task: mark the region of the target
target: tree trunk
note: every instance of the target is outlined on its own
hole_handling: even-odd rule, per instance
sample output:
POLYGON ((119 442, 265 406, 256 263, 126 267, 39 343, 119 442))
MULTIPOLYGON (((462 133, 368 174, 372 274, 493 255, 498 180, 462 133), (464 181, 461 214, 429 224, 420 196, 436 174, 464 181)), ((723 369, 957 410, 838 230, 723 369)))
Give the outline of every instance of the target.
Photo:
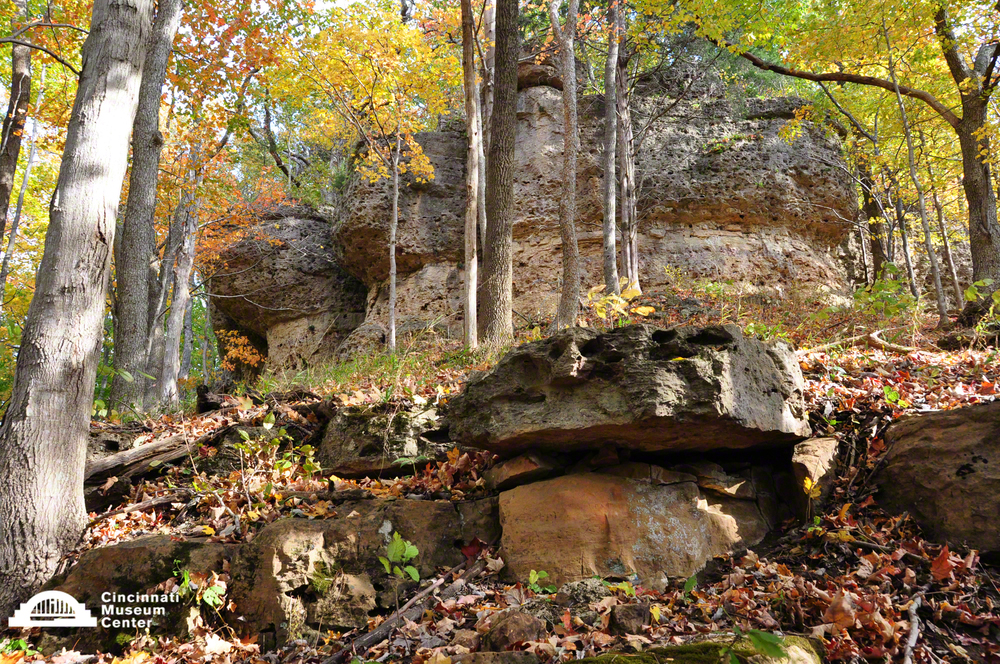
POLYGON ((399 180, 400 138, 397 133, 391 157, 391 164, 392 198, 389 241, 389 301, 388 324, 388 346, 389 352, 394 354, 396 350, 396 279, 397 275, 396 256, 396 240, 398 224, 399 180))
POLYGON ((910 293, 917 299, 920 295, 920 289, 916 279, 909 246, 908 231, 906 223, 904 207, 901 200, 898 185, 896 185, 895 209, 897 224, 899 229, 904 258, 904 262, 907 273, 910 293))
MULTIPOLYGON (((0 239, 6 229, 7 214, 13 189, 15 176, 31 93, 31 48, 18 44, 12 44, 12 76, 8 108, 2 124, 2 144, 0 144, 0 239)), ((11 23, 16 27, 20 21, 27 23, 28 17, 26 0, 13 0, 17 15, 11 23)))
POLYGON ((481 118, 479 107, 474 47, 476 37, 471 0, 461 0, 463 59, 463 76, 468 140, 467 157, 466 210, 465 214, 464 245, 465 281, 464 290, 464 330, 465 348, 476 349, 478 342, 476 292, 478 267, 477 238, 479 231, 479 205, 480 189, 479 156, 482 149, 481 140, 481 118))
MULTIPOLYGON (((638 267, 638 220, 635 172, 635 147, 627 71, 629 58, 619 57, 616 81, 617 86, 616 103, 619 121, 617 141, 617 149, 619 160, 620 181, 619 186, 621 201, 620 210, 622 234, 623 273, 625 274, 628 288, 637 291, 641 291, 638 267)), ((623 12, 618 12, 619 33, 624 40, 623 12)))
POLYGON ((190 374, 192 364, 193 348, 193 307, 194 297, 189 297, 185 313, 183 327, 183 339, 180 368, 178 375, 178 381, 186 380, 190 374))
POLYGON ((0 616, 11 616, 14 608, 50 578, 62 556, 75 546, 87 521, 82 491, 87 441, 118 204, 128 160, 128 148, 153 8, 152 0, 95 0, 91 29, 82 50, 83 67, 69 124, 55 196, 50 207, 50 220, 33 298, 25 322, 11 398, 0 432, 0 540, 0 616))
POLYGON ((912 134, 910 127, 908 115, 900 92, 887 31, 883 19, 883 35, 885 39, 889 55, 889 74, 894 85, 898 108, 902 120, 907 151, 910 177, 917 193, 918 206, 927 254, 931 268, 939 316, 939 328, 946 326, 948 322, 947 304, 941 281, 939 267, 935 251, 934 251, 923 186, 917 174, 916 158, 912 134))
MULTIPOLYGON (((0 304, 4 303, 6 282, 8 277, 11 258, 15 250, 17 235, 27 189, 30 181, 30 177, 37 154, 37 136, 39 124, 36 116, 33 125, 33 129, 29 142, 30 146, 28 159, 25 166, 14 215, 11 225, 8 243, 0 270, 0 304)), ((40 79, 38 96, 35 105, 36 109, 41 107, 44 97, 44 89, 46 70, 43 66, 40 79)))
POLYGON ((155 261, 156 243, 154 223, 159 166, 163 137, 159 130, 161 95, 173 42, 181 19, 182 0, 160 0, 147 53, 133 133, 132 164, 121 241, 116 245, 115 260, 116 269, 117 323, 115 331, 114 377, 111 384, 110 406, 119 409, 140 404, 143 395, 147 339, 149 331, 149 286, 150 264, 155 261), (129 381, 123 375, 127 373, 133 380, 129 381))
MULTIPOLYGON (((956 266, 953 255, 947 229, 943 206, 939 199, 936 187, 932 189, 932 198, 936 213, 938 223, 942 237, 946 261, 952 281, 955 296, 956 308, 961 309, 965 302, 963 290, 958 278, 956 266)), ((928 164, 931 180, 933 180, 933 174, 930 170, 930 164, 928 164)))
POLYGON ((173 292, 164 335, 164 353, 159 376, 159 400, 162 405, 175 406, 179 403, 179 391, 177 381, 180 371, 180 346, 190 294, 190 278, 194 263, 200 203, 197 198, 196 190, 201 178, 197 175, 192 178, 192 191, 184 194, 185 206, 182 212, 181 245, 177 255, 173 278, 173 292))
POLYGON ((151 282, 150 307, 148 314, 149 321, 145 352, 145 373, 153 378, 144 383, 143 405, 146 410, 152 409, 158 405, 162 391, 160 382, 166 350, 165 346, 164 325, 170 291, 173 285, 174 269, 178 252, 183 241, 184 210, 193 202, 187 198, 190 192, 182 192, 180 201, 175 209, 164 246, 163 255, 159 262, 159 272, 151 282))
POLYGON ((617 267, 616 228, 617 221, 616 200, 617 188, 616 165, 616 151, 618 136, 617 87, 616 75, 618 64, 618 0, 609 0, 608 21, 610 31, 604 76, 605 106, 604 168, 603 197, 604 208, 602 232, 603 236, 603 264, 605 292, 618 294, 620 289, 617 267))
POLYGON ((517 64, 519 48, 518 7, 517 0, 497 0, 495 78, 488 159, 486 196, 487 224, 480 317, 481 342, 494 347, 502 346, 513 339, 512 310, 512 239, 514 204, 514 154, 516 130, 517 84, 517 64))
POLYGON ((559 208, 559 219, 562 249, 563 283, 557 312, 552 327, 557 329, 574 326, 579 307, 580 283, 579 251, 575 227, 577 158, 579 145, 576 94, 575 35, 578 10, 578 0, 569 0, 566 24, 560 30, 558 14, 559 0, 553 0, 549 7, 550 20, 559 45, 559 51, 563 77, 563 89, 562 96, 564 116, 563 132, 564 138, 562 192, 559 208))
POLYGON ((862 204, 861 211, 867 221, 868 225, 872 258, 873 280, 882 279, 886 263, 892 262, 890 253, 887 248, 887 239, 885 225, 883 221, 883 211, 876 197, 874 179, 868 164, 859 166, 859 176, 862 192, 862 204))

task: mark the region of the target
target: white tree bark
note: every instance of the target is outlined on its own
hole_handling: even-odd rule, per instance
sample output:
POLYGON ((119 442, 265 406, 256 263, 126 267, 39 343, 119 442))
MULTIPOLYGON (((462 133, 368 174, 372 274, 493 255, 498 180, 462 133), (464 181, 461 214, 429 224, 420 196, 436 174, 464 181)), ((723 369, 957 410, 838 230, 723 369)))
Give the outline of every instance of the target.
POLYGON ((467 161, 466 205, 464 235, 464 257, 465 271, 464 300, 464 331, 465 347, 470 350, 478 347, 477 322, 477 300, 478 270, 477 239, 480 217, 480 179, 479 158, 482 151, 481 128, 474 49, 475 31, 471 0, 461 0, 462 35, 463 45, 463 77, 468 138, 467 161))
POLYGON ((605 100, 605 119, 603 201, 604 205, 602 230, 603 238, 603 268, 605 287, 605 293, 619 294, 620 288, 617 265, 616 228, 617 217, 616 202, 617 181, 616 174, 616 151, 618 136, 617 90, 616 76, 618 65, 618 0, 609 0, 608 21, 610 30, 604 76, 605 100))
POLYGON ((18 356, 13 393, 0 432, 0 541, 0 615, 6 616, 51 576, 62 556, 76 544, 87 521, 82 490, 86 449, 118 206, 128 158, 129 143, 153 10, 153 0, 95 0, 90 33, 83 47, 83 67, 69 125, 42 258, 18 356))

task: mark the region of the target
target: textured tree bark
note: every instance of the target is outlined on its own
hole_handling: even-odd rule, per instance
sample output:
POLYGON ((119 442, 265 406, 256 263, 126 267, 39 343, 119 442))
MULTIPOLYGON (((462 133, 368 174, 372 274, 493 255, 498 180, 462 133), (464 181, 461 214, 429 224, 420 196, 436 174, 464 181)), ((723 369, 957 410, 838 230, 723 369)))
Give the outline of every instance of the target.
POLYGON ((478 346, 477 314, 476 296, 478 277, 477 237, 479 232, 480 173, 479 168, 479 156, 482 150, 481 133, 481 117, 479 108, 474 46, 476 37, 471 0, 461 0, 463 59, 463 76, 467 131, 468 135, 466 192, 467 196, 464 233, 464 254, 465 274, 463 315, 465 348, 472 350, 478 346))
POLYGON ((874 179, 867 165, 859 166, 859 179, 861 183, 862 195, 862 205, 861 210, 867 221, 868 225, 872 258, 873 279, 882 279, 886 262, 891 262, 891 253, 887 247, 887 238, 885 226, 883 222, 883 210, 876 199, 874 179))
POLYGON ((111 407, 121 410, 127 407, 140 405, 143 394, 147 339, 149 332, 149 274, 156 250, 154 218, 159 167, 163 138, 159 130, 161 96, 169 58, 182 13, 182 0, 160 0, 153 26, 140 89, 138 107, 133 128, 132 160, 127 201, 122 223, 122 238, 115 248, 117 315, 115 334, 114 375, 109 399, 111 407), (129 374, 133 380, 126 380, 122 372, 129 374))
MULTIPOLYGON (((2 124, 2 139, 0 139, 0 239, 6 229, 7 214, 13 189, 15 176, 31 93, 31 49, 26 46, 12 43, 12 74, 8 108, 2 124)), ((12 23, 27 22, 28 17, 26 0, 14 0, 17 15, 12 23)))
POLYGON ((498 348, 513 339, 512 311, 512 233, 514 205, 513 174, 516 127, 517 83, 517 64, 519 47, 518 10, 517 0, 497 0, 495 78, 487 171, 486 203, 487 219, 486 242, 483 249, 484 256, 483 283, 480 301, 480 342, 498 348))
POLYGON ((147 411, 158 405, 162 391, 160 382, 166 350, 164 326, 169 296, 173 284, 174 268, 183 238, 184 211, 190 203, 187 192, 182 192, 180 201, 175 209, 168 232, 159 266, 158 274, 150 276, 151 281, 150 308, 148 314, 148 329, 145 353, 145 373, 154 379, 145 381, 143 397, 143 406, 147 411))
MULTIPOLYGON (((639 276, 638 247, 638 218, 635 173, 635 147, 632 117, 629 106, 630 100, 627 71, 629 58, 619 57, 616 80, 617 86, 616 98, 619 121, 618 133, 619 185, 621 201, 620 210, 622 234, 622 262, 628 288, 641 291, 639 276)), ((624 37, 623 12, 618 12, 619 32, 624 37)))
POLYGON ((559 217, 562 251, 563 281, 559 303, 552 330, 574 326, 579 308, 580 282, 579 251, 575 226, 576 206, 576 177, 579 146, 576 87, 575 38, 578 9, 578 0, 569 0, 566 24, 560 28, 558 14, 559 0, 553 0, 549 6, 550 21, 557 40, 564 84, 562 94, 564 116, 563 131, 564 138, 562 192, 559 207, 559 217))
MULTIPOLYGON (((951 244, 947 230, 943 206, 938 196, 936 188, 932 188, 932 198, 935 209, 939 227, 942 237, 945 256, 951 278, 957 308, 962 308, 965 301, 963 290, 958 278, 956 266, 951 248, 951 244)), ((928 163, 930 176, 933 181, 933 174, 928 163)))
POLYGON ((617 87, 616 77, 618 65, 618 0, 610 0, 608 11, 608 22, 610 30, 604 76, 605 102, 605 119, 603 200, 604 205, 602 230, 603 238, 603 265, 605 292, 618 294, 620 289, 617 267, 616 229, 617 217, 616 203, 617 199, 616 152, 618 136, 617 87))
POLYGON ((183 327, 183 337, 180 368, 178 375, 178 381, 186 380, 190 374, 192 364, 193 348, 193 308, 194 298, 189 296, 185 312, 183 327))
POLYGON ((25 322, 12 395, 0 432, 0 540, 0 615, 6 616, 51 576, 62 556, 76 544, 86 522, 83 493, 86 447, 118 204, 127 164, 129 142, 153 9, 153 0, 95 0, 90 33, 83 47, 83 67, 70 121, 34 296, 25 322))
POLYGON ((392 194, 389 245, 389 301, 388 324, 388 348, 390 353, 395 353, 396 347, 396 283, 397 279, 396 248, 398 221, 399 184, 399 163, 401 146, 399 134, 397 134, 391 156, 391 174, 392 194))
MULTIPOLYGON (((37 154, 37 142, 36 137, 38 125, 36 120, 30 142, 29 155, 25 166, 14 215, 11 224, 8 242, 0 271, 0 303, 4 303, 6 282, 8 277, 11 258, 15 250, 18 231, 26 193, 37 154)), ((39 108, 42 104, 44 97, 44 88, 46 71, 43 66, 39 84, 39 91, 35 107, 39 108)))
POLYGON ((190 278, 194 263, 200 203, 197 197, 196 190, 201 180, 200 176, 194 175, 191 183, 192 191, 183 193, 184 207, 182 212, 181 241, 180 248, 177 254, 173 277, 173 291, 164 334, 164 351, 158 383, 160 391, 159 400, 162 405, 176 406, 179 402, 178 377, 180 373, 180 347, 185 318, 190 298, 190 278))

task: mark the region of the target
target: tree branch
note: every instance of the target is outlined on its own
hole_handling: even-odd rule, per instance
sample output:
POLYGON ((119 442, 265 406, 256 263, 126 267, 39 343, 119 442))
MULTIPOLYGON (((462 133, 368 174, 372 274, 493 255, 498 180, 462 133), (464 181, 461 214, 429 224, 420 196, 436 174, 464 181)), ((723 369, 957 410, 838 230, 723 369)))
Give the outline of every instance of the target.
MULTIPOLYGON (((707 39, 720 48, 724 48, 744 58, 757 68, 766 71, 771 71, 782 75, 818 83, 825 82, 845 82, 881 88, 887 91, 895 93, 896 88, 891 81, 875 77, 843 72, 817 73, 804 71, 766 62, 749 51, 741 51, 732 44, 709 38, 707 39)), ((899 85, 900 94, 923 101, 953 127, 957 128, 961 121, 959 117, 933 95, 925 91, 899 85)))

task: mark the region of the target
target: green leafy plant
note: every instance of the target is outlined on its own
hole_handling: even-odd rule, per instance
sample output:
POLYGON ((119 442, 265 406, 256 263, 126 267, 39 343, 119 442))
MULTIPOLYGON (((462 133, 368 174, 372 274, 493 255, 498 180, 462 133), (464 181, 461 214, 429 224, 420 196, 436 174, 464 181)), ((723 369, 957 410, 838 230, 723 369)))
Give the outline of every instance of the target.
POLYGON ((417 547, 410 542, 403 539, 396 531, 386 548, 386 556, 378 556, 387 573, 399 579, 404 579, 408 577, 414 581, 420 581, 419 571, 414 566, 407 564, 419 554, 417 547))
POLYGON ((549 574, 544 570, 540 571, 530 570, 527 588, 532 591, 538 594, 551 594, 557 591, 556 585, 541 585, 539 582, 549 578, 549 574))
POLYGON ((746 637, 756 654, 775 659, 788 659, 788 654, 784 647, 785 643, 783 638, 773 633, 752 629, 744 631, 736 624, 733 629, 735 636, 732 642, 720 650, 720 661, 724 664, 743 664, 751 660, 736 651, 736 644, 741 637, 746 637))
POLYGON ((899 268, 888 262, 884 268, 882 276, 869 286, 854 292, 854 309, 864 314, 889 318, 893 318, 909 312, 914 309, 917 302, 911 293, 905 281, 899 278, 900 274, 899 268))
POLYGON ((788 339, 788 332, 784 330, 782 323, 778 322, 775 326, 760 322, 753 322, 745 326, 744 333, 749 336, 755 336, 764 340, 777 339, 788 339))
POLYGON ((697 579, 696 575, 693 575, 687 579, 683 587, 683 591, 682 596, 685 600, 688 600, 692 591, 694 590, 697 584, 697 579))
POLYGON ((24 656, 32 656, 39 652, 30 647, 30 645, 22 638, 13 639, 9 638, 0 639, 0 655, 5 655, 17 653, 23 653, 24 656))

